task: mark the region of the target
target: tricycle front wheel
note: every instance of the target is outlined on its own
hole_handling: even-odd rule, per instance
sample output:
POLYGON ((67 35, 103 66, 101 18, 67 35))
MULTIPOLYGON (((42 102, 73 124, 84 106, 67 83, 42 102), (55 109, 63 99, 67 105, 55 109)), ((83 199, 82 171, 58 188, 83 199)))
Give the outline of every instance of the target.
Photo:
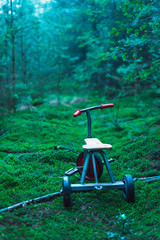
MULTIPOLYGON (((103 164, 101 160, 101 159, 98 154, 95 154, 95 160, 97 175, 98 178, 100 178, 103 172, 103 164)), ((89 180, 93 180, 95 179, 94 174, 93 164, 92 160, 92 156, 90 156, 88 167, 87 173, 86 175, 86 179, 89 180)), ((79 166, 79 167, 84 165, 84 160, 85 162, 84 156, 84 152, 83 152, 81 153, 80 153, 77 159, 77 166, 79 166)), ((82 174, 83 170, 79 170, 80 175, 82 174)))

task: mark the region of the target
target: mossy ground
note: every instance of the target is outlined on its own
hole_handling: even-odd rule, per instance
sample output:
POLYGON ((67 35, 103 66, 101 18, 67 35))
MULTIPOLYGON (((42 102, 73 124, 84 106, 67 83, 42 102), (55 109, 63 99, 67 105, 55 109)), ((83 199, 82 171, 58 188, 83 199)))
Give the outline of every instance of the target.
MULTIPOLYGON (((84 101, 70 104, 70 98, 65 96, 63 98, 65 105, 52 106, 48 104, 37 106, 31 110, 18 111, 15 113, 6 114, 1 117, 0 128, 0 209, 27 200, 58 191, 62 188, 62 179, 65 171, 73 167, 72 163, 76 163, 76 159, 78 155, 82 150, 83 139, 86 137, 87 129, 86 118, 83 114, 75 120, 72 115, 76 110, 102 103, 112 102, 103 97, 89 97, 84 101)), ((7 212, 0 215, 0 239, 105 239, 160 239, 160 211, 159 200, 160 192, 159 181, 147 183, 138 180, 135 184, 135 203, 131 204, 124 201, 121 191, 115 190, 72 194, 73 207, 70 209, 65 209, 63 205, 62 197, 49 202, 32 205, 11 212, 7 212)), ((122 180, 124 174, 132 174, 133 177, 145 177, 149 176, 160 175, 160 129, 159 124, 160 122, 158 98, 149 98, 142 96, 138 96, 136 103, 133 97, 126 97, 112 100, 116 107, 110 109, 98 110, 91 112, 92 118, 93 137, 99 138, 102 142, 112 144, 113 150, 108 152, 108 156, 116 159, 111 165, 116 180, 122 180)), ((105 170, 100 180, 104 182, 109 180, 105 170)), ((78 183, 79 181, 76 176, 70 176, 71 183, 78 183)))

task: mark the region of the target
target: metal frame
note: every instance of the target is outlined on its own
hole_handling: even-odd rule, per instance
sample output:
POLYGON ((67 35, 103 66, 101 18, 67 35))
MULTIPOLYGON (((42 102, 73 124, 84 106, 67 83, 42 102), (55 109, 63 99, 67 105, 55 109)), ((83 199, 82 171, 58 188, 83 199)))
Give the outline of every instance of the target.
POLYGON ((113 175, 109 162, 106 155, 102 150, 98 151, 97 150, 93 150, 91 151, 84 151, 88 153, 86 153, 85 161, 84 163, 83 170, 80 181, 80 184, 71 184, 71 188, 72 192, 83 191, 97 190, 106 189, 119 189, 124 190, 124 182, 122 181, 118 181, 116 182, 113 175), (99 153, 103 157, 104 163, 108 172, 111 182, 109 183, 99 183, 98 180, 96 168, 95 159, 95 153, 99 153), (95 178, 95 183, 84 183, 88 168, 88 165, 89 161, 91 155, 92 157, 94 174, 95 178))
POLYGON ((84 167, 83 165, 83 170, 80 182, 82 184, 84 184, 85 179, 87 172, 89 160, 91 155, 92 157, 93 165, 95 180, 96 183, 98 183, 97 173, 96 169, 95 158, 95 153, 99 153, 103 157, 104 163, 106 167, 110 178, 112 183, 115 183, 115 180, 110 166, 109 161, 105 153, 103 152, 105 151, 99 150, 100 151, 96 150, 87 150, 89 151, 84 151, 86 156, 85 158, 84 167))

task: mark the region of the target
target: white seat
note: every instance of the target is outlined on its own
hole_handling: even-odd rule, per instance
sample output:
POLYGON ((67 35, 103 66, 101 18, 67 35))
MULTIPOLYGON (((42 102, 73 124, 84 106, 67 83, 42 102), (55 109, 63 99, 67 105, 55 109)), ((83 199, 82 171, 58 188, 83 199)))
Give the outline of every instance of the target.
POLYGON ((84 150, 101 150, 110 149, 113 147, 109 144, 103 144, 102 141, 101 143, 99 139, 95 138, 87 138, 83 140, 86 142, 86 143, 87 144, 82 146, 84 150))

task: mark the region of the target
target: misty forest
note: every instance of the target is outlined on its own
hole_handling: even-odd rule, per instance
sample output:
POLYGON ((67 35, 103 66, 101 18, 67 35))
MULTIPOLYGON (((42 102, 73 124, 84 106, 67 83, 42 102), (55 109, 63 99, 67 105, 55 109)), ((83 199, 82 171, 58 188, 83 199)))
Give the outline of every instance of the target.
POLYGON ((160 192, 159 182, 160 178, 160 83, 159 79, 160 71, 160 1, 156 0, 27 0, 0 0, 0 239, 76 239, 155 240, 160 239, 160 204, 159 200, 160 192), (105 158, 101 159, 101 154, 103 149, 92 155, 88 155, 95 150, 97 145, 83 152, 84 138, 93 140, 97 138, 105 144, 111 144, 112 149, 104 148, 114 176, 115 180, 122 184, 122 189, 102 189, 97 182, 114 185, 114 181, 110 177, 105 158), (73 191, 72 183, 76 188, 83 177, 87 160, 88 156, 89 166, 86 174, 93 173, 93 177, 84 176, 87 187, 95 184, 94 191, 73 191), (91 112, 92 122, 92 138, 90 132, 87 137, 87 116, 91 112), (71 169, 78 169, 74 174, 64 178, 65 172, 71 169), (93 106, 98 106, 102 110, 89 111, 93 106), (51 195, 59 191, 59 198, 51 195), (68 200, 72 194, 72 207, 68 200), (30 199, 34 201, 25 202, 30 199))

